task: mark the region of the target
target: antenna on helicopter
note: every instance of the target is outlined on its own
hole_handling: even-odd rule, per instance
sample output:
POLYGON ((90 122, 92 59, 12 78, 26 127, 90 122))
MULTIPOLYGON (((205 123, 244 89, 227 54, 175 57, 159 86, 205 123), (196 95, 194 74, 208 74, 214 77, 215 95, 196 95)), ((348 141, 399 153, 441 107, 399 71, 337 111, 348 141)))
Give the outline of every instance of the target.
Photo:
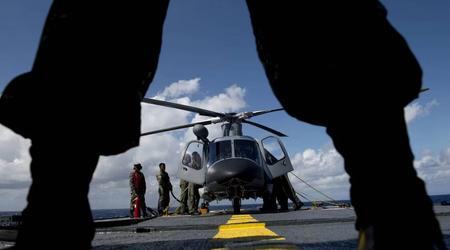
POLYGON ((200 108, 186 105, 148 98, 143 98, 142 102, 157 105, 193 112, 197 113, 204 116, 214 117, 212 118, 198 122, 152 131, 140 134, 142 136, 179 129, 184 128, 193 127, 194 133, 198 138, 207 143, 208 132, 204 125, 219 123, 226 123, 222 125, 223 136, 228 136, 233 135, 237 136, 242 135, 242 123, 246 123, 257 127, 281 137, 286 137, 286 135, 278 131, 258 123, 246 120, 256 116, 272 112, 285 110, 282 108, 267 110, 262 110, 250 112, 230 113, 222 113, 200 108))

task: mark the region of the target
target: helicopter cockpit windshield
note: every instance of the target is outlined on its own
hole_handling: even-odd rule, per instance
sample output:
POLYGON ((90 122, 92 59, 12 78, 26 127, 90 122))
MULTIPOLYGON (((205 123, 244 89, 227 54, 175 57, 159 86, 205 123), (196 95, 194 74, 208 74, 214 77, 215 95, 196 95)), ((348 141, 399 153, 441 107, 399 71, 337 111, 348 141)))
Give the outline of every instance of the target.
POLYGON ((258 147, 256 143, 256 142, 248 140, 234 140, 234 147, 235 157, 239 157, 246 158, 250 159, 254 161, 258 164, 260 163, 259 159, 258 147))
POLYGON ((260 156, 257 143, 255 141, 247 140, 243 140, 238 139, 234 140, 228 140, 213 142, 209 144, 208 157, 208 166, 209 166, 216 162, 220 160, 227 159, 233 157, 246 158, 254 161, 258 164, 260 164, 260 156), (231 153, 234 147, 234 155, 231 153), (232 141, 234 146, 232 149, 232 141))
POLYGON ((209 144, 208 162, 208 166, 209 166, 217 161, 229 158, 233 157, 232 156, 232 151, 231 142, 232 141, 229 140, 225 141, 220 141, 212 143, 209 144))

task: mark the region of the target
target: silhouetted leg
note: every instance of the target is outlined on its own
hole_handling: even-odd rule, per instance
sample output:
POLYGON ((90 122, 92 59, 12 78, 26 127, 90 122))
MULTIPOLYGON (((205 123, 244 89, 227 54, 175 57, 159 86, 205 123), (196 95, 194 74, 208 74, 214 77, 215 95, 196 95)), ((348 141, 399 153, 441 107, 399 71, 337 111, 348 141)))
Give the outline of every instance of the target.
POLYGON ((283 189, 288 198, 292 201, 294 205, 294 209, 297 210, 301 208, 304 204, 301 202, 296 193, 288 177, 286 173, 286 175, 281 176, 282 180, 283 189))
POLYGON ((189 181, 188 188, 188 196, 187 200, 188 208, 189 213, 192 214, 196 212, 197 211, 196 207, 197 205, 196 188, 194 183, 190 182, 189 181))
POLYGON ((195 207, 196 211, 198 211, 200 199, 199 187, 200 189, 201 185, 195 185, 194 196, 195 194, 195 207))
POLYGON ((33 141, 30 151, 32 158, 31 167, 32 182, 27 199, 29 203, 23 212, 23 223, 19 230, 16 247, 20 249, 47 249, 51 248, 66 249, 90 249, 91 244, 95 231, 88 199, 89 185, 100 154, 85 149, 81 143, 64 139, 58 141, 48 138, 43 141, 33 141))
POLYGON ((2 96, 1 122, 16 132, 32 140, 33 145, 30 151, 32 156, 31 168, 33 181, 28 198, 29 204, 23 213, 25 221, 19 232, 18 247, 29 248, 48 248, 53 244, 64 242, 62 249, 72 247, 78 249, 88 248, 93 235, 92 218, 87 197, 88 188, 99 154, 106 155, 118 154, 138 145, 140 132, 140 103, 156 71, 161 44, 163 24, 169 0, 140 1, 126 4, 108 1, 66 1, 54 0, 49 13, 31 74, 22 75, 22 80, 8 85, 8 90, 2 96), (96 150, 86 150, 87 146, 96 150))
POLYGON ((276 198, 274 192, 275 190, 273 180, 269 178, 265 173, 264 176, 266 185, 266 189, 263 193, 262 196, 263 200, 263 204, 262 208, 260 208, 261 211, 266 212, 271 212, 276 210, 277 209, 276 198))
POLYGON ((183 214, 189 212, 188 209, 187 203, 188 197, 188 184, 186 181, 182 180, 180 180, 180 201, 179 208, 178 206, 174 214, 183 214))
POLYGON ((357 215, 356 228, 361 231, 373 226, 375 249, 432 249, 433 243, 438 245, 442 243, 442 237, 439 226, 434 214, 432 204, 426 192, 424 182, 418 177, 413 165, 413 156, 410 146, 402 108, 383 108, 381 104, 375 109, 369 109, 350 117, 345 117, 339 122, 328 127, 327 132, 332 137, 335 147, 345 160, 345 169, 350 176, 351 190, 351 199, 357 215))
POLYGON ((280 206, 280 210, 284 211, 287 210, 288 210, 288 197, 283 188, 283 180, 281 175, 280 177, 274 178, 273 181, 273 186, 274 200, 276 200, 280 206))
POLYGON ((44 135, 43 128, 52 132, 52 127, 63 128, 86 138, 90 144, 97 147, 102 155, 111 155, 121 153, 139 144, 140 128, 141 102, 156 71, 162 40, 162 29, 169 0, 140 1, 131 3, 124 3, 108 1, 93 1, 89 2, 68 0, 70 1, 54 1, 50 9, 32 71, 36 79, 31 85, 36 87, 37 92, 26 105, 37 112, 29 112, 36 123, 32 129, 44 135), (58 105, 63 105, 63 113, 58 105), (42 128, 35 128, 39 124, 42 128))
POLYGON ((412 164, 413 158, 410 148, 403 115, 403 107, 417 97, 421 86, 422 70, 403 37, 388 23, 386 9, 377 1, 269 1, 247 0, 259 57, 275 95, 288 113, 299 120, 326 127, 338 151, 344 156, 346 169, 351 178, 351 196, 358 217, 357 228, 362 229, 370 225, 374 227, 378 249, 400 249, 413 248, 430 249, 433 241, 438 245, 442 236, 423 183, 417 176, 412 164), (408 202, 408 208, 393 207, 399 200, 408 202))
POLYGON ((147 217, 147 208, 145 200, 145 195, 140 195, 141 203, 141 213, 143 217, 147 217))
POLYGON ((158 190, 159 197, 158 199, 157 210, 158 208, 158 212, 161 216, 163 213, 163 208, 164 210, 163 203, 163 199, 164 201, 163 194, 163 188, 160 186, 158 190))
POLYGON ((163 198, 164 196, 163 206, 164 212, 165 212, 167 216, 169 211, 170 197, 170 190, 166 189, 164 190, 164 194, 163 198))
POLYGON ((278 203, 280 206, 280 211, 287 211, 289 210, 288 203, 288 197, 282 192, 278 192, 280 193, 277 193, 276 199, 278 203))
POLYGON ((182 214, 187 213, 189 212, 188 207, 188 183, 184 181, 183 185, 180 185, 181 194, 180 199, 181 203, 180 206, 180 213, 182 214))
POLYGON ((130 203, 130 217, 133 218, 134 218, 135 202, 136 195, 131 194, 130 203))

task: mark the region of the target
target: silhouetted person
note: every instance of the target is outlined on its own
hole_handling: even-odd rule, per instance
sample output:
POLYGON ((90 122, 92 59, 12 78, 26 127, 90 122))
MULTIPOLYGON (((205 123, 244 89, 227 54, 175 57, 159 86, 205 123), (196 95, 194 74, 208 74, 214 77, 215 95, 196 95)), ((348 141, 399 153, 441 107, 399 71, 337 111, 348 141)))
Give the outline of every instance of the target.
POLYGON ((275 95, 289 114, 298 119, 313 124, 325 126, 336 148, 345 159, 345 169, 350 177, 351 186, 350 195, 357 216, 356 229, 378 249, 431 249, 434 243, 443 248, 442 235, 423 182, 418 176, 413 166, 413 156, 410 146, 404 116, 404 107, 418 96, 421 86, 422 70, 403 37, 387 22, 385 8, 377 1, 306 1, 277 4, 273 1, 247 0, 257 45, 258 53, 275 95), (388 204, 395 204, 399 196, 411 202, 408 207, 397 213, 388 204), (383 157, 376 156, 382 150, 383 157))
POLYGON ((0 107, 0 122, 22 136, 31 139, 31 170, 32 182, 27 199, 28 203, 23 212, 23 224, 19 230, 16 247, 30 249, 90 249, 95 231, 87 195, 91 179, 100 155, 113 155, 121 153, 139 144, 141 107, 140 102, 154 76, 161 44, 162 26, 168 4, 168 0, 144 1, 128 4, 105 1, 65 1, 55 0, 50 8, 32 70, 15 78, 2 93, 0 107), (60 178, 60 171, 65 171, 70 178, 60 178))
MULTIPOLYGON (((443 248, 442 235, 423 182, 416 174, 402 108, 418 96, 421 86, 422 71, 404 39, 387 21, 385 8, 377 0, 321 1, 291 1, 247 0, 259 57, 276 97, 290 115, 302 121, 325 127, 339 153, 344 157, 346 172, 350 175, 352 203, 357 216, 356 229, 378 249, 431 249, 434 244, 443 248), (390 206, 397 202, 399 196, 408 201, 408 207, 398 212, 390 206)), ((5 89, 0 106, 0 122, 33 142, 30 151, 32 158, 31 169, 33 181, 28 197, 28 204, 24 212, 24 223, 19 232, 17 246, 47 247, 69 241, 75 249, 88 248, 94 232, 87 196, 90 181, 99 156, 117 154, 139 144, 140 102, 156 70, 168 0, 157 0, 128 3, 105 1, 55 1, 50 10, 34 65, 31 72, 18 77, 5 89), (65 180, 55 180, 62 161, 71 174, 70 183, 65 180), (53 211, 53 216, 64 220, 48 220, 47 214, 50 204, 60 204, 64 211, 53 211), (70 188, 54 192, 54 185, 70 188)))

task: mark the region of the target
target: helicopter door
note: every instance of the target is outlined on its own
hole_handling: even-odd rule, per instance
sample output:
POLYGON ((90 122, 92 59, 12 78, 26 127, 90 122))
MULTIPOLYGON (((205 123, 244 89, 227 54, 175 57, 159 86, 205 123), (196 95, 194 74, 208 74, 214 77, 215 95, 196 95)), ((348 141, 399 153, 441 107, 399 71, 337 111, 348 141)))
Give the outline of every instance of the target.
POLYGON ((205 184, 206 172, 206 165, 204 164, 203 143, 199 141, 191 141, 187 146, 184 152, 180 166, 177 172, 177 177, 181 179, 201 185, 205 184))
POLYGON ((261 142, 263 149, 263 153, 265 161, 269 171, 273 178, 283 175, 293 170, 291 162, 282 142, 278 138, 271 136, 264 138, 261 142))

